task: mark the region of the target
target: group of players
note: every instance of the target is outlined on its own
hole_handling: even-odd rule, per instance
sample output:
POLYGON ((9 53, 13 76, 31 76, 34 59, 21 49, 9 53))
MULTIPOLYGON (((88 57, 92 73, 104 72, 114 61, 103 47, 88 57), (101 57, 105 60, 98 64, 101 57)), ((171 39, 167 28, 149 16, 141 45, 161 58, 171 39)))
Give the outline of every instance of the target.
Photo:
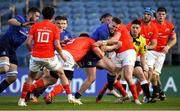
POLYGON ((102 23, 90 36, 84 32, 80 36, 73 39, 70 33, 66 30, 68 22, 67 18, 62 16, 57 16, 53 24, 52 20, 54 15, 54 9, 51 7, 46 7, 42 10, 43 20, 40 22, 36 22, 40 16, 40 12, 37 8, 33 7, 29 9, 27 16, 16 16, 8 21, 10 26, 7 32, 0 39, 0 73, 7 73, 7 77, 0 84, 0 93, 16 80, 17 73, 17 66, 16 49, 26 41, 26 45, 31 54, 28 78, 23 86, 22 93, 18 103, 19 106, 27 106, 28 97, 30 93, 34 92, 34 102, 37 102, 37 98, 48 86, 56 83, 59 78, 61 79, 61 83, 55 86, 51 92, 44 97, 47 104, 51 103, 54 96, 65 91, 68 96, 68 102, 75 104, 82 104, 80 98, 82 95, 96 79, 96 68, 106 69, 108 71, 107 76, 107 82, 100 91, 95 101, 99 103, 107 89, 115 95, 114 87, 123 95, 118 97, 118 101, 123 102, 130 98, 126 92, 126 86, 118 80, 120 79, 126 81, 134 99, 135 104, 142 104, 139 100, 139 94, 142 87, 144 94, 144 103, 151 103, 155 102, 155 99, 159 97, 164 100, 165 95, 161 88, 160 75, 162 69, 166 54, 170 48, 174 46, 176 42, 176 36, 173 24, 166 20, 166 9, 163 7, 159 7, 156 12, 156 16, 154 18, 154 13, 152 9, 148 7, 144 10, 142 19, 134 20, 126 26, 122 23, 120 19, 109 14, 104 14, 100 19, 102 23), (86 72, 87 78, 73 97, 70 86, 73 75, 74 68, 76 64, 81 68, 84 68, 86 72), (152 96, 150 95, 149 86, 150 80, 153 87, 153 92, 152 96), (139 79, 137 87, 133 80, 133 75, 139 79))

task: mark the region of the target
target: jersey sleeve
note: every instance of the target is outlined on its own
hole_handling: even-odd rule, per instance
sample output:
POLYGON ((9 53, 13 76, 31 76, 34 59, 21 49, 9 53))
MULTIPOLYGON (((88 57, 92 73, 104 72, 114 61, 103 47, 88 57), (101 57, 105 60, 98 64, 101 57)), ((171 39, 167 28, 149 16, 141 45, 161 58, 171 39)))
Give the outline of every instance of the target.
POLYGON ((89 43, 91 47, 91 49, 94 49, 96 46, 93 45, 96 41, 92 39, 89 39, 89 43))
POLYGON ((96 41, 99 40, 99 31, 100 31, 98 27, 93 33, 92 32, 91 38, 96 41))
POLYGON ((23 16, 19 15, 18 15, 14 17, 18 22, 23 23, 25 22, 23 18, 23 16))
POLYGON ((91 36, 92 39, 96 41, 101 40, 107 40, 108 39, 110 35, 109 30, 107 24, 104 24, 102 25, 96 29, 96 30, 91 36))
POLYGON ((142 36, 141 43, 142 41, 140 49, 140 53, 143 55, 147 52, 146 43, 145 37, 144 39, 142 36))

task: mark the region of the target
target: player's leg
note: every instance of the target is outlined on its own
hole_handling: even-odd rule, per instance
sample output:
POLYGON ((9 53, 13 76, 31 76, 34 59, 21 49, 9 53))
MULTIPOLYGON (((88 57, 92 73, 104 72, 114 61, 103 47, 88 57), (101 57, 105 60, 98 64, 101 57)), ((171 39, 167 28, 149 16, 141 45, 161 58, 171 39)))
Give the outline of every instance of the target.
POLYGON ((164 93, 162 89, 162 85, 160 80, 160 76, 161 72, 164 62, 165 58, 165 54, 163 53, 155 52, 155 53, 158 57, 157 62, 156 60, 154 72, 156 76, 157 80, 157 84, 159 96, 160 101, 161 100, 165 100, 166 99, 166 95, 164 93))
MULTIPOLYGON (((79 100, 82 95, 89 87, 95 80, 96 78, 96 67, 87 67, 89 68, 85 68, 86 73, 87 77, 86 79, 81 86, 79 90, 79 92, 78 90, 75 94, 75 99, 79 100)), ((80 104, 82 104, 81 101, 80 104)))
POLYGON ((140 85, 143 91, 145 96, 144 103, 152 103, 157 102, 155 100, 151 98, 149 88, 148 82, 145 77, 141 66, 136 66, 138 67, 135 67, 133 72, 134 76, 135 76, 139 79, 140 83, 140 85))
MULTIPOLYGON (((63 86, 61 85, 63 84, 59 84, 55 86, 54 86, 53 90, 45 96, 46 100, 47 105, 48 104, 52 103, 53 98, 57 95, 62 93, 64 90, 63 86)), ((71 83, 73 76, 73 71, 68 70, 64 70, 65 74, 68 79, 69 83, 71 84, 71 83)), ((55 77, 53 73, 52 72, 51 70, 50 75, 55 77)), ((69 95, 68 100, 71 100, 71 98, 69 95)), ((58 78, 57 76, 56 78, 58 78)))
POLYGON ((9 71, 9 65, 10 65, 9 61, 9 57, 5 56, 1 56, 0 59, 0 74, 3 74, 9 71))
POLYGON ((114 63, 109 59, 107 57, 103 57, 102 59, 98 61, 97 66, 102 68, 108 70, 109 72, 107 75, 108 88, 109 90, 113 90, 113 85, 116 78, 116 74, 118 73, 118 69, 114 63))
POLYGON ((117 56, 122 59, 122 66, 124 77, 127 82, 129 86, 129 88, 133 96, 134 100, 136 104, 141 104, 138 98, 137 93, 136 86, 133 80, 133 74, 134 66, 136 58, 136 54, 134 50, 131 49, 123 52, 118 55, 117 56))
MULTIPOLYGON (((2 62, 0 62, 0 64, 2 64, 2 67, 1 67, 1 65, 0 66, 1 68, 4 69, 4 68, 2 68, 2 67, 7 67, 5 69, 7 68, 8 69, 8 71, 7 70, 4 70, 4 71, 7 71, 6 74, 7 74, 7 77, 0 83, 0 94, 2 91, 5 90, 8 86, 16 81, 17 75, 19 73, 17 72, 17 65, 18 65, 18 61, 17 61, 17 58, 16 55, 14 51, 11 51, 12 54, 11 55, 9 55, 9 58, 8 57, 6 57, 2 60, 2 62), (10 65, 8 66, 9 63, 8 62, 9 61, 10 62, 10 65)), ((2 59, 3 57, 0 57, 2 59)))
MULTIPOLYGON (((29 70, 30 70, 28 74, 28 78, 27 79, 23 85, 21 96, 18 103, 19 106, 27 106, 25 101, 25 97, 26 98, 28 93, 31 92, 32 92, 32 84, 36 77, 38 72, 39 72, 41 67, 42 67, 43 62, 41 60, 41 64, 39 60, 37 63, 37 60, 35 58, 31 57, 30 59, 30 63, 29 70)), ((40 81, 40 85, 44 85, 43 81, 40 81)), ((33 89, 35 89, 34 86, 33 89)))

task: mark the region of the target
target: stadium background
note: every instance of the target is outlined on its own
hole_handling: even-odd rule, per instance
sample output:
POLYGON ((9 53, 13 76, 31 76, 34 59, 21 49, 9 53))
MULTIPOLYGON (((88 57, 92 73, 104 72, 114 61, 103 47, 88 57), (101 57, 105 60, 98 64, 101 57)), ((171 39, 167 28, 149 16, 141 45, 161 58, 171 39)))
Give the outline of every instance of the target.
MULTIPOLYGON (((121 18, 122 21, 126 24, 130 22, 131 20, 142 17, 144 7, 148 6, 154 8, 152 9, 157 9, 158 6, 165 6, 168 11, 167 19, 175 24, 176 31, 177 35, 177 43, 167 55, 165 63, 165 67, 163 69, 162 74, 162 78, 164 89, 167 94, 173 95, 180 96, 179 85, 180 87, 180 66, 179 68, 180 60, 180 38, 179 40, 180 32, 180 0, 63 0, 5 0, 1 0, 0 9, 0 34, 2 35, 6 31, 8 27, 7 20, 12 17, 18 14, 25 14, 29 7, 35 6, 41 9, 45 6, 53 6, 56 11, 56 15, 64 15, 68 17, 69 24, 68 29, 75 36, 82 32, 87 32, 90 34, 98 27, 100 23, 99 18, 102 14, 108 12, 113 14, 113 16, 117 16, 121 18)), ((17 50, 17 54, 20 68, 19 67, 19 71, 18 80, 7 89, 2 95, 20 95, 21 88, 24 81, 27 76, 28 68, 27 69, 29 57, 26 47, 23 45, 17 50)), ((98 91, 102 86, 106 79, 106 71, 102 70, 98 70, 97 75, 97 80, 84 95, 97 95, 98 91)), ((71 90, 74 92, 77 90, 81 83, 85 79, 85 75, 82 69, 76 69, 75 72, 75 78, 73 82, 74 89, 71 90)), ((2 80, 5 75, 0 76, 0 80, 2 80)))

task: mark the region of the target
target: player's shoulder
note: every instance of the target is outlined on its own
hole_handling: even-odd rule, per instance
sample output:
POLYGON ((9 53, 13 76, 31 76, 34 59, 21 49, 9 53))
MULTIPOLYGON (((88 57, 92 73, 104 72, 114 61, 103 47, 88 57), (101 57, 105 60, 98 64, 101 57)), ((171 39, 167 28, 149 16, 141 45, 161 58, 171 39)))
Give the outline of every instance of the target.
POLYGON ((165 20, 166 25, 170 27, 174 27, 174 24, 171 22, 167 20, 165 20))

